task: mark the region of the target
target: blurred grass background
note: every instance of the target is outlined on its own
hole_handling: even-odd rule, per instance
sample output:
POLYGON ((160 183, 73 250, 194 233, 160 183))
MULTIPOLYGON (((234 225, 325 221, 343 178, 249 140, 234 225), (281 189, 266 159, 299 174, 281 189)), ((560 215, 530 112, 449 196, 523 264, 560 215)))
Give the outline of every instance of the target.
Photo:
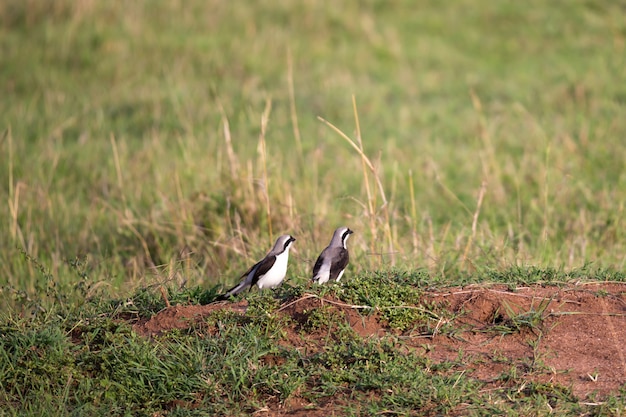
POLYGON ((570 2, 408 1, 320 2, 164 1, 104 2, 88 0, 25 1, 9 0, 0 3, 0 108, 2 132, 0 139, 0 285, 26 292, 41 290, 42 272, 67 285, 86 277, 110 286, 111 293, 155 281, 199 284, 233 283, 245 267, 265 254, 278 234, 290 233, 297 237, 290 265, 290 279, 307 279, 313 262, 337 226, 347 225, 357 232, 350 241, 352 272, 393 266, 405 269, 423 268, 452 284, 461 273, 533 265, 567 270, 587 265, 624 270, 626 259, 624 223, 626 137, 626 10, 620 2, 575 0, 570 2), (319 118, 329 121, 357 144, 360 130, 364 154, 376 168, 372 173, 349 143, 319 118))

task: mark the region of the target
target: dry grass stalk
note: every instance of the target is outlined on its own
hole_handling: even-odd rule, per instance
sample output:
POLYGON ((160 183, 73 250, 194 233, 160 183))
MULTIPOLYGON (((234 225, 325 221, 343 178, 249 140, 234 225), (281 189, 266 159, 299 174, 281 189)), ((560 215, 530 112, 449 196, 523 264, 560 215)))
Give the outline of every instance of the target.
POLYGON ((296 142, 298 153, 302 166, 304 166, 304 159, 301 136, 299 128, 298 120, 297 111, 295 103, 295 94, 293 74, 293 61, 292 56, 291 49, 288 49, 287 54, 287 64, 288 68, 287 73, 287 78, 289 95, 290 111, 290 116, 294 135, 296 142))
POLYGON ((487 188, 487 182, 483 180, 478 196, 476 209, 474 213, 472 223, 471 230, 471 234, 468 240, 462 257, 461 264, 465 267, 467 263, 468 258, 471 247, 475 238, 477 227, 477 223, 479 216, 484 196, 486 192, 487 188))
POLYGON ((259 138, 259 144, 258 149, 260 154, 263 171, 263 175, 262 188, 263 188, 266 206, 266 211, 268 230, 270 241, 273 241, 273 234, 271 216, 271 206, 269 194, 269 180, 267 172, 267 161, 266 142, 265 138, 267 129, 267 125, 269 121, 269 117, 271 113, 272 105, 271 99, 267 97, 265 107, 261 119, 261 132, 259 138))
POLYGON ((391 264, 395 264, 394 247, 390 224, 389 203, 387 199, 381 179, 376 168, 364 151, 361 137, 359 120, 358 115, 355 97, 352 97, 358 144, 337 127, 328 121, 319 116, 317 118, 337 133, 351 145, 357 152, 360 155, 363 167, 363 176, 367 194, 368 216, 372 238, 370 246, 373 252, 375 252, 375 244, 378 235, 378 231, 376 223, 377 215, 375 193, 370 189, 369 181, 368 168, 373 176, 382 200, 382 204, 380 208, 383 212, 384 218, 383 228, 388 245, 388 253, 391 258, 391 264))

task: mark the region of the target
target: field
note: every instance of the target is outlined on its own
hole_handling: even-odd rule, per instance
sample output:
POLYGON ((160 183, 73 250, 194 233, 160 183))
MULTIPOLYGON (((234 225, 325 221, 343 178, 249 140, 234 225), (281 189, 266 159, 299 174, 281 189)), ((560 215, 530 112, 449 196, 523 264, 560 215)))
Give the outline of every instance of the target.
POLYGON ((233 415, 546 415, 623 415, 626 407, 626 241, 624 203, 626 199, 626 9, 618 2, 572 0, 565 6, 556 2, 420 1, 304 2, 172 1, 99 2, 91 0, 7 1, 0 3, 0 415, 233 415), (232 302, 214 303, 215 297, 268 251, 278 234, 295 235, 286 282, 277 291, 251 292, 232 302), (311 267, 335 228, 344 224, 356 232, 348 242, 352 261, 341 283, 320 288, 309 285, 311 267))

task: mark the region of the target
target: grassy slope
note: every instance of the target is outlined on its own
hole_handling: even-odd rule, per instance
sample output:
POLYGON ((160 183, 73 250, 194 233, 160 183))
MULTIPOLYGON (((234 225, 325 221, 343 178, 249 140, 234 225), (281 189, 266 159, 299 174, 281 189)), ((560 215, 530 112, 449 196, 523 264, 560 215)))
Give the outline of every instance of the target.
POLYGON ((617 5, 576 2, 567 7, 486 2, 477 7, 472 1, 444 7, 435 2, 325 5, 310 1, 296 8, 288 2, 250 7, 231 2, 198 2, 119 5, 81 1, 29 5, 14 1, 3 5, 2 46, 3 54, 1 115, 6 130, 0 143, 4 162, 0 171, 2 202, 2 277, 10 285, 33 290, 36 273, 19 253, 20 247, 45 263, 61 281, 71 279, 65 259, 86 256, 96 275, 116 285, 135 282, 156 269, 162 278, 181 274, 193 281, 226 282, 246 263, 258 258, 271 243, 266 210, 270 205, 272 234, 288 231, 298 236, 296 275, 304 272, 335 226, 346 223, 358 231, 352 243, 358 270, 394 262, 403 267, 423 266, 447 276, 468 268, 505 267, 517 264, 575 268, 590 262, 620 269, 624 267, 623 217, 625 148, 621 144, 626 129, 624 29, 617 5), (379 194, 370 197, 377 215, 368 216, 368 200, 360 158, 340 136, 316 119, 320 115, 355 139, 351 94, 356 96, 365 152, 376 164, 389 204, 389 221, 384 217, 379 194), (267 165, 258 153, 261 116, 269 100, 272 107, 266 134, 267 165), (294 130, 287 74, 293 77, 294 102, 298 123, 294 130), (472 225, 482 181, 487 185, 474 231, 472 225), (234 151, 230 158, 222 122, 227 121, 234 151), (270 184, 266 201, 265 174, 270 184))
MULTIPOLYGON (((351 274, 394 265, 402 269, 424 268, 431 282, 450 286, 470 280, 515 280, 535 273, 527 265, 577 271, 574 275, 620 279, 621 274, 596 275, 594 268, 577 269, 589 263, 623 272, 626 258, 624 229, 626 101, 625 25, 619 4, 570 1, 567 8, 542 2, 459 2, 445 6, 436 1, 353 4, 278 1, 266 6, 214 1, 108 3, 83 1, 27 2, 12 0, 0 4, 0 113, 3 134, 0 138, 0 281, 3 297, 49 313, 50 299, 62 304, 70 329, 81 314, 91 317, 110 310, 106 296, 97 312, 81 311, 80 299, 101 290, 126 298, 132 288, 173 279, 176 285, 230 283, 241 269, 262 255, 272 242, 269 234, 289 232, 299 237, 290 266, 292 281, 305 281, 313 259, 339 223, 353 227, 351 274), (322 116, 356 140, 351 96, 355 94, 364 149, 376 166, 389 203, 387 220, 372 174, 367 175, 373 195, 369 199, 359 156, 339 135, 316 118, 322 116), (272 104, 265 136, 267 163, 259 149, 262 114, 272 104), (232 154, 224 135, 226 130, 232 138, 232 154), (293 103, 288 87, 293 77, 293 103), (370 200, 377 213, 366 210, 370 200)), ((8 313, 4 326, 21 337, 46 337, 60 361, 71 347, 63 336, 69 329, 48 315, 32 326, 8 313)), ((22 398, 45 389, 46 383, 22 398)))

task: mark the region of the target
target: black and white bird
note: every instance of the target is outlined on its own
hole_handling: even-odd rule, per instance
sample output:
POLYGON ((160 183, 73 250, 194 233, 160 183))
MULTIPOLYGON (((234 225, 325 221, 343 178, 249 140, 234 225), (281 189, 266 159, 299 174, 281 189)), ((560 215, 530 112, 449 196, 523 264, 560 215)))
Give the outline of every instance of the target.
POLYGON ((290 235, 282 235, 276 241, 273 247, 262 260, 255 264, 240 277, 244 279, 239 284, 229 290, 224 294, 218 297, 218 300, 225 300, 255 285, 260 289, 269 288, 274 288, 280 285, 284 279, 286 275, 290 247, 296 239, 290 235))
POLYGON ((323 284, 331 280, 339 281, 340 280, 349 261, 349 255, 346 244, 349 236, 354 232, 346 227, 341 227, 336 229, 331 240, 329 245, 320 254, 313 268, 313 281, 319 284, 323 284))

